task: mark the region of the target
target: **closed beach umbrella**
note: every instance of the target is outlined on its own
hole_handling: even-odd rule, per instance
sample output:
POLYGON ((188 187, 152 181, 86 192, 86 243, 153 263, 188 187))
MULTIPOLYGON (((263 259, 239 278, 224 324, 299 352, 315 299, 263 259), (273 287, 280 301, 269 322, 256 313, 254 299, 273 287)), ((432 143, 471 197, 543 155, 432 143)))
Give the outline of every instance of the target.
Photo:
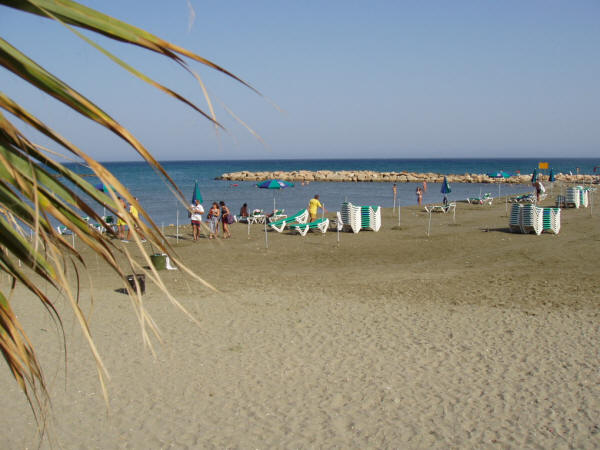
POLYGON ((447 180, 447 177, 444 177, 441 189, 441 193, 444 194, 448 194, 452 192, 449 184, 447 180))
MULTIPOLYGON (((294 184, 283 180, 271 179, 272 180, 267 180, 257 184, 256 186, 261 189, 278 190, 290 187, 294 187, 294 184)), ((273 195, 274 205, 274 212, 276 208, 275 195, 273 195)))
POLYGON ((444 194, 444 198, 446 201, 446 198, 447 194, 451 193, 451 189, 446 177, 444 177, 441 189, 441 193, 444 194))
POLYGON ((550 169, 549 178, 549 182, 551 182, 551 183, 555 181, 555 177, 553 171, 553 169, 550 169))
POLYGON ((199 189, 198 182, 196 179, 195 183, 191 200, 191 204, 195 204, 196 199, 197 200, 201 203, 203 203, 203 199, 200 191, 199 189))
POLYGON ((537 169, 534 169, 534 170, 532 174, 531 183, 535 183, 537 180, 538 174, 537 169))

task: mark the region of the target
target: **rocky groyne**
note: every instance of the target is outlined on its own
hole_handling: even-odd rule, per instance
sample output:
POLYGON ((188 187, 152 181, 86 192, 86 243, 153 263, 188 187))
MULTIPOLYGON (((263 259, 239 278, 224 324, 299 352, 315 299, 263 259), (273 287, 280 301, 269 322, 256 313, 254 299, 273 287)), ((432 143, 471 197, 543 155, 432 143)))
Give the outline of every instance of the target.
MULTIPOLYGON (((309 182, 313 181, 324 182, 394 182, 398 183, 413 182, 422 182, 441 183, 445 175, 450 183, 494 183, 498 182, 518 184, 530 184, 532 174, 522 174, 500 179, 492 178, 485 174, 451 174, 447 175, 435 173, 395 172, 380 172, 364 170, 358 171, 331 171, 327 170, 313 171, 299 170, 290 172, 278 171, 266 171, 256 172, 242 171, 222 174, 217 180, 238 181, 258 181, 268 179, 278 179, 296 182, 309 182)), ((573 175, 560 173, 555 175, 555 180, 570 183, 591 183, 597 181, 599 176, 587 175, 573 175)), ((541 175, 540 178, 543 182, 548 180, 548 175, 541 175)))

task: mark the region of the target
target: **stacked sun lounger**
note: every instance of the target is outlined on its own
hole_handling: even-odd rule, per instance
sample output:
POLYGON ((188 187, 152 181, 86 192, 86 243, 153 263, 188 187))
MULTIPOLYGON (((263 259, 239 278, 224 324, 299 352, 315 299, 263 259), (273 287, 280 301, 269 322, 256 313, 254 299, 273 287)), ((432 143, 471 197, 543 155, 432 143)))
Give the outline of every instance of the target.
POLYGON ((361 206, 361 229, 365 229, 374 231, 378 231, 381 226, 381 208, 378 206, 361 206))
POLYGON ((533 232, 537 235, 541 234, 543 227, 543 208, 539 208, 534 205, 528 204, 529 205, 524 205, 521 211, 521 228, 523 233, 529 233, 533 232))
POLYGON ((578 209, 581 203, 581 197, 580 192, 578 187, 569 187, 566 191, 565 200, 565 204, 568 206, 572 206, 578 209))
POLYGON ((518 203, 513 203, 509 220, 509 227, 511 232, 522 232, 521 225, 521 211, 524 206, 518 203))
POLYGON ((349 202, 343 202, 341 209, 341 213, 343 225, 343 230, 350 230, 355 233, 359 232, 361 228, 361 208, 353 205, 349 202))
POLYGON ((547 232, 557 234, 559 233, 561 224, 560 221, 560 208, 543 208, 543 232, 547 232))
POLYGON ((509 229, 513 232, 519 232, 527 234, 532 232, 538 235, 542 233, 546 229, 550 232, 557 234, 560 229, 560 209, 558 208, 540 208, 530 204, 525 205, 513 204, 511 210, 511 214, 509 220, 509 229), (547 209, 548 213, 544 212, 547 209))
POLYGON ((588 207, 589 203, 589 201, 588 190, 578 185, 580 197, 580 205, 584 207, 588 207))

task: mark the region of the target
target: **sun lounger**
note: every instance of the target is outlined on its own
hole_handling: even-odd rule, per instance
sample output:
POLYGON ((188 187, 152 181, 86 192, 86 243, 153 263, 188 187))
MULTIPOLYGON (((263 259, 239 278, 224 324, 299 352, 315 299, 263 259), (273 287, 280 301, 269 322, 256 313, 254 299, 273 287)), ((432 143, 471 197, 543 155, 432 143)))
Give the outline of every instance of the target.
POLYGON ((511 208, 511 212, 509 222, 509 228, 511 232, 522 232, 521 221, 521 211, 524 206, 518 203, 514 203, 511 208))
POLYGON ((446 213, 456 208, 456 203, 450 203, 446 205, 425 205, 424 208, 426 212, 430 213, 437 212, 441 212, 446 213))
POLYGON ((478 204, 483 205, 485 204, 492 205, 493 199, 491 193, 486 193, 479 197, 472 197, 467 199, 467 202, 471 204, 478 204))
POLYGON ((309 217, 307 209, 303 209, 295 214, 280 220, 268 223, 269 227, 278 232, 282 232, 286 226, 296 222, 299 224, 305 224, 309 217))
POLYGON ((325 234, 329 225, 329 218, 320 218, 315 221, 307 223, 302 224, 298 223, 290 224, 289 227, 291 230, 296 231, 302 235, 302 236, 306 236, 309 230, 318 230, 325 234))
POLYGON ((266 217, 262 210, 254 210, 251 215, 247 218, 248 223, 251 224, 259 223, 260 224, 264 224, 266 220, 266 217))

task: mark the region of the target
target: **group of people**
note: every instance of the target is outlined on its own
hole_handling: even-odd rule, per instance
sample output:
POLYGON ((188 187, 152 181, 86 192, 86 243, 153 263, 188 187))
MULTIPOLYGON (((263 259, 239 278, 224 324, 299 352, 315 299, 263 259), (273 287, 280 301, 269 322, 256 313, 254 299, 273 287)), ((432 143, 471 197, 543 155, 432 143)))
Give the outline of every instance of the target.
MULTIPOLYGON (((223 238, 231 238, 230 226, 235 220, 235 218, 223 200, 219 202, 213 202, 207 214, 207 221, 209 228, 209 239, 214 239, 217 237, 219 229, 219 223, 222 226, 223 238)), ((193 235, 193 240, 195 241, 201 236, 202 217, 205 211, 199 200, 195 200, 194 204, 190 205, 190 216, 193 235)))
MULTIPOLYGON (((209 229, 209 239, 213 239, 217 237, 220 223, 221 224, 223 233, 223 238, 231 238, 230 225, 235 222, 235 217, 223 200, 219 202, 213 202, 206 216, 209 229)), ((201 230, 203 218, 205 211, 199 200, 197 200, 191 205, 189 210, 193 236, 195 242, 201 235, 201 230)), ((325 214, 325 209, 319 199, 318 193, 309 201, 308 210, 311 222, 316 220, 320 207, 325 214)), ((245 218, 249 217, 248 203, 244 203, 240 209, 239 218, 245 218)))

